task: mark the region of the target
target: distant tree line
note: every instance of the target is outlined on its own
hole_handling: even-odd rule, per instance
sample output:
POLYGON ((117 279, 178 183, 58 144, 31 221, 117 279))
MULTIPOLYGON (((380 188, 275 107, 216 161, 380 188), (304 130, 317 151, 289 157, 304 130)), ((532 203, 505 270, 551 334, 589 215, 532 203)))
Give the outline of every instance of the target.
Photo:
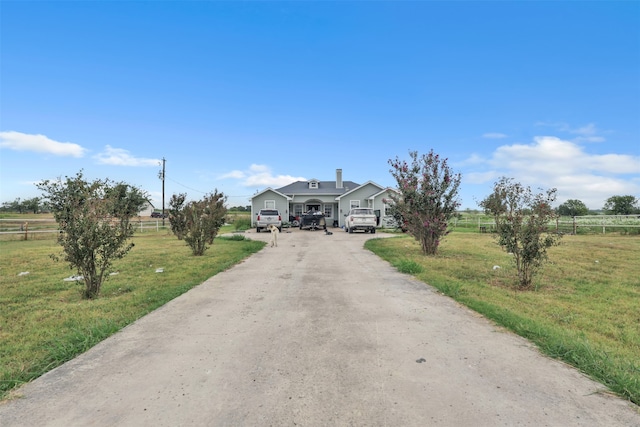
MULTIPOLYGON (((623 196, 617 195, 608 198, 601 212, 607 215, 629 215, 640 214, 639 200, 635 196, 627 195, 623 196)), ((569 199, 558 207, 557 210, 558 215, 565 216, 583 216, 593 214, 581 200, 573 199, 569 199)))
MULTIPOLYGON (((33 197, 35 198, 26 199, 16 198, 15 200, 8 202, 3 202, 0 206, 0 212, 10 212, 22 214, 29 213, 37 213, 50 212, 50 207, 46 200, 40 197, 33 197)), ((251 212, 251 206, 234 206, 227 209, 232 212, 251 212)))
POLYGON ((46 201, 39 197, 35 197, 28 199, 24 199, 17 198, 13 201, 9 202, 3 202, 0 207, 0 211, 5 212, 14 212, 22 214, 25 213, 34 213, 49 212, 49 206, 46 201))

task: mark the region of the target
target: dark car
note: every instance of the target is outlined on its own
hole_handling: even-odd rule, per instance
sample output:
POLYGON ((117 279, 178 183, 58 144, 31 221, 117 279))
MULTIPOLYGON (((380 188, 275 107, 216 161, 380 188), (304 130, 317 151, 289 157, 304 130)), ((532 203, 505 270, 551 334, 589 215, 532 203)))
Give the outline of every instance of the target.
POLYGON ((161 212, 155 212, 155 211, 150 214, 151 218, 166 218, 169 216, 166 214, 163 215, 161 212))

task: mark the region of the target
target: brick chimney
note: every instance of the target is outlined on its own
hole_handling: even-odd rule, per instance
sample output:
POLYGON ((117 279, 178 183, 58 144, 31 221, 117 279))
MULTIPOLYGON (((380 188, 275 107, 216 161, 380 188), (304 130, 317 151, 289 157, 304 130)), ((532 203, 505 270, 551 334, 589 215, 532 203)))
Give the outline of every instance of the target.
POLYGON ((340 189, 343 188, 342 171, 342 169, 336 169, 336 188, 340 189))

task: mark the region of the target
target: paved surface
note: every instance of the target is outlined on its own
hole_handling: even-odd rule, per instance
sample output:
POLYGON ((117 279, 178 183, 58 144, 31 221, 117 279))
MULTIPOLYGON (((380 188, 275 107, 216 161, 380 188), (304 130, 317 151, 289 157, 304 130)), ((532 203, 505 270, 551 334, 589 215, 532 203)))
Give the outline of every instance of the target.
MULTIPOLYGON (((603 387, 563 364, 545 358, 522 339, 505 332, 424 285, 398 272, 361 247, 370 234, 325 233, 298 230, 280 234, 279 248, 268 247, 232 269, 214 277, 78 357, 17 391, 22 396, 0 405, 0 426, 459 426, 640 426, 638 407, 603 392, 603 387)), ((251 238, 268 240, 269 234, 251 232, 251 238)))

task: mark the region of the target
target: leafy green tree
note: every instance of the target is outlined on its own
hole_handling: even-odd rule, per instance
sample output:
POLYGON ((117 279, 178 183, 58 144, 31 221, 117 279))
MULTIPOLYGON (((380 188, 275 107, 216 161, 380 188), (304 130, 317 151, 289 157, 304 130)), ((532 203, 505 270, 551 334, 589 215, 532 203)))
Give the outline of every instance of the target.
POLYGON ((24 211, 24 207, 23 203, 20 198, 16 198, 16 199, 10 202, 3 202, 2 206, 2 210, 4 211, 11 212, 23 213, 24 211))
POLYGON ((612 215, 631 215, 640 212, 640 207, 639 209, 637 205, 639 200, 634 196, 630 195, 621 196, 617 195, 611 197, 607 199, 605 205, 603 209, 607 214, 612 215))
POLYGON ((572 216, 570 217, 589 215, 589 210, 583 202, 579 200, 573 199, 569 199, 558 207, 558 214, 562 216, 572 216))
POLYGON ((547 248, 557 245, 562 235, 548 231, 549 222, 558 217, 551 207, 556 197, 556 189, 550 189, 543 193, 534 194, 529 187, 526 187, 510 178, 503 177, 494 184, 493 193, 479 203, 484 208, 486 213, 494 216, 496 223, 498 244, 504 248, 507 252, 512 254, 517 271, 519 287, 523 289, 531 288, 533 277, 547 259, 547 248))
POLYGON ((22 203, 23 209, 25 212, 38 213, 40 210, 41 203, 41 198, 37 197, 32 198, 24 200, 22 203))
MULTIPOLYGON (((68 262, 71 269, 75 269, 84 282, 83 297, 89 299, 98 298, 103 281, 106 279, 105 273, 112 267, 114 260, 124 257, 133 246, 128 240, 135 232, 130 220, 137 215, 147 201, 147 195, 140 190, 125 183, 115 183, 107 179, 88 182, 80 171, 75 177, 43 181, 36 186, 42 190, 61 231, 58 236, 58 242, 62 247, 64 261, 68 262)), ((58 256, 52 255, 53 260, 59 260, 58 256)))
POLYGON ((46 203, 42 199, 38 197, 22 200, 18 198, 11 202, 3 202, 0 210, 9 212, 26 213, 30 212, 32 213, 36 213, 40 212, 43 208, 46 208, 46 203))
POLYGON ((422 252, 426 255, 436 255, 441 239, 449 233, 449 221, 456 215, 456 211, 459 206, 458 193, 461 177, 460 173, 454 173, 448 165, 447 159, 441 157, 431 150, 428 154, 419 156, 418 151, 410 151, 411 163, 399 159, 389 160, 391 174, 396 180, 399 193, 390 195, 394 203, 390 204, 390 214, 421 244, 422 252))
POLYGON ((169 220, 172 231, 180 240, 184 240, 192 250, 194 256, 200 256, 204 254, 209 245, 213 244, 215 238, 220 228, 224 224, 227 211, 224 205, 226 198, 223 193, 218 193, 217 188, 213 193, 205 195, 202 200, 196 201, 186 202, 186 194, 173 195, 170 201, 169 220))

